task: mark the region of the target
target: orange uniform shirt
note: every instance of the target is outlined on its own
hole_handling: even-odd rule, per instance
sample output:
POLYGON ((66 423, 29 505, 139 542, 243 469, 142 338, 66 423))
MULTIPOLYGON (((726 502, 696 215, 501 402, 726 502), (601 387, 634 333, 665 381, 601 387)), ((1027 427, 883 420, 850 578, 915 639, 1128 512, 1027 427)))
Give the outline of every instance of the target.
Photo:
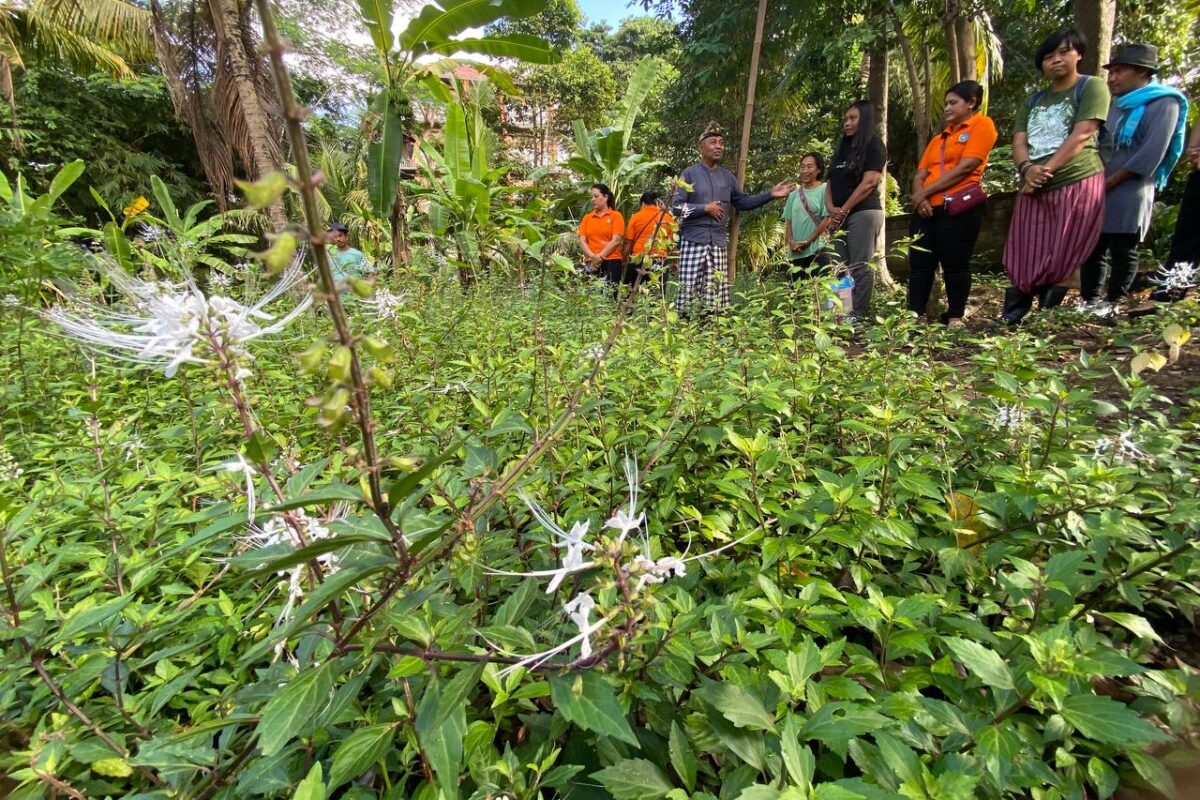
MULTIPOLYGON (((594 211, 585 214, 579 226, 579 235, 584 238, 590 251, 596 254, 601 253, 614 236, 624 235, 625 225, 623 216, 617 211, 610 209, 602 214, 598 214, 594 211)), ((620 258, 619 248, 608 255, 608 259, 620 258)))
POLYGON ((651 248, 651 255, 655 257, 665 257, 668 253, 669 243, 673 241, 676 228, 676 221, 670 213, 655 206, 643 206, 630 217, 625 234, 626 241, 632 242, 631 256, 637 256, 646 253, 647 245, 657 226, 657 235, 655 244, 651 248), (660 213, 662 218, 659 223, 660 213))
POLYGON ((944 171, 952 171, 963 158, 977 158, 981 160, 980 165, 956 184, 929 197, 931 206, 941 206, 944 202, 944 195, 953 194, 973 184, 980 183, 991 151, 997 140, 998 135, 992 118, 982 114, 976 114, 967 121, 946 129, 930 141, 917 168, 929 170, 924 185, 928 186, 940 178, 944 171), (945 147, 944 166, 942 153, 943 143, 945 147))

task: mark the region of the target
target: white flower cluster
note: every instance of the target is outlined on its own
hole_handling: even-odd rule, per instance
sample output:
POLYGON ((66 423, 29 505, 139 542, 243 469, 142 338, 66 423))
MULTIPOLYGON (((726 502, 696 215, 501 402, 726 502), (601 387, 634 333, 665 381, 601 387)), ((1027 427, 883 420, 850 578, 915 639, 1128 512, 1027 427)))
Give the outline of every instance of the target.
POLYGON ((599 344, 596 344, 587 349, 585 352, 586 357, 592 360, 601 360, 604 356, 605 351, 603 346, 599 344))
MULTIPOLYGON (((605 523, 605 528, 616 532, 615 538, 603 544, 604 552, 598 554, 597 545, 587 541, 590 523, 586 521, 575 523, 566 531, 527 495, 521 494, 534 517, 553 537, 552 547, 565 550, 557 569, 521 573, 487 570, 492 574, 551 579, 546 589, 547 595, 557 590, 568 576, 590 570, 606 560, 596 555, 607 555, 613 564, 621 557, 622 547, 631 534, 639 532, 646 521, 645 512, 637 512, 638 498, 638 477, 636 461, 626 458, 625 475, 629 488, 628 507, 619 507, 605 523)), ((581 659, 589 659, 594 652, 591 636, 605 626, 613 617, 604 615, 594 622, 591 617, 596 611, 596 602, 587 590, 578 593, 563 606, 563 612, 576 627, 577 635, 549 650, 527 656, 506 669, 506 673, 518 668, 539 665, 551 657, 578 644, 581 659)), ((650 585, 661 584, 669 578, 686 575, 686 561, 707 557, 708 553, 688 559, 675 556, 667 556, 655 560, 650 557, 649 541, 642 537, 642 552, 618 568, 623 577, 636 580, 635 593, 650 585)))
MULTIPOLYGON (((263 547, 282 544, 295 548, 303 546, 300 536, 301 532, 307 545, 328 538, 332 535, 328 527, 309 516, 302 509, 291 513, 291 518, 273 517, 261 528, 251 525, 247 540, 252 546, 263 547)), ((287 578, 288 593, 284 607, 276 621, 277 626, 287 622, 303 595, 303 579, 307 564, 302 563, 277 573, 278 576, 287 578)), ((337 553, 328 552, 315 557, 326 575, 335 573, 339 566, 337 553)), ((281 654, 284 643, 282 641, 276 651, 281 654)))
POLYGON ((221 291, 227 291, 233 286, 233 278, 225 273, 219 272, 214 272, 210 275, 209 282, 212 287, 221 291))
POLYGON ((1200 284, 1200 266, 1190 263, 1177 263, 1170 266, 1163 266, 1150 278, 1150 282, 1158 288, 1164 291, 1180 291, 1192 288, 1200 284))
POLYGON ((7 307, 15 308, 21 306, 21 302, 19 298, 12 294, 5 294, 0 300, 0 305, 7 307))
POLYGON ((1030 415, 1018 406, 1011 406, 1000 404, 996 405, 995 423, 996 427, 1015 431, 1019 429, 1027 422, 1030 415))
POLYGON ((0 484, 16 481, 22 476, 23 470, 9 451, 0 445, 0 484))
POLYGON ((364 301, 368 313, 373 317, 379 320, 395 321, 405 305, 406 293, 395 293, 384 287, 377 287, 370 298, 364 301))
POLYGON ((1142 450, 1140 445, 1134 438, 1134 431, 1126 430, 1117 436, 1097 440, 1093 447, 1093 459, 1099 459, 1107 455, 1115 460, 1134 462, 1153 460, 1153 457, 1142 450))
POLYGON ((278 283, 251 307, 224 296, 205 297, 189 276, 183 286, 129 277, 120 267, 104 264, 114 286, 133 302, 134 313, 115 313, 104 306, 85 306, 78 310, 59 306, 46 313, 45 318, 60 328, 64 334, 108 355, 163 369, 166 377, 173 377, 184 363, 205 363, 205 359, 195 354, 196 347, 220 347, 240 356, 246 356, 244 347, 248 342, 279 331, 307 309, 313 300, 309 294, 283 317, 265 326, 259 323, 276 319, 263 309, 304 279, 302 252, 283 274, 278 283))

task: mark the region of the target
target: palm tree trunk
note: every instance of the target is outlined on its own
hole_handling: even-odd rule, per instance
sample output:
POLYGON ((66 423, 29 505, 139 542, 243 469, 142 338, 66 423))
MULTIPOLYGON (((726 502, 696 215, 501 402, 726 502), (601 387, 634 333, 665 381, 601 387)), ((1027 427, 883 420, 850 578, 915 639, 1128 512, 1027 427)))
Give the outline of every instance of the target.
MULTIPOLYGON (((741 143, 737 171, 737 182, 744 188, 745 174, 747 169, 749 148, 757 78, 767 6, 767 0, 760 0, 757 13, 755 33, 752 49, 746 100, 741 130, 741 143)), ((728 280, 731 286, 736 277, 736 259, 740 228, 740 215, 735 210, 729 242, 728 271, 728 280)))
MULTIPOLYGON (((281 169, 269 119, 264 109, 255 78, 255 71, 241 37, 240 10, 237 0, 209 0, 220 54, 227 63, 246 130, 252 163, 247 165, 254 180, 281 169)), ((269 206, 268 213, 275 230, 281 230, 288 224, 282 197, 269 206)))
POLYGON ((909 79, 914 109, 914 122, 917 134, 917 153, 919 159, 928 142, 930 129, 929 116, 929 99, 924 90, 924 84, 918 72, 912 45, 903 28, 902 22, 892 2, 888 8, 894 23, 897 37, 900 45, 909 79))

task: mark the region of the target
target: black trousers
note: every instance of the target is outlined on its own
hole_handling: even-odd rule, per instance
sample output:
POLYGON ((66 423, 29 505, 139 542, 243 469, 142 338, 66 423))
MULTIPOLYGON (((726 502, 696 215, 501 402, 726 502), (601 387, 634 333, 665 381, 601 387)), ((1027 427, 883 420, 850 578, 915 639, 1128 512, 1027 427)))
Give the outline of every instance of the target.
MULTIPOLYGON (((1164 266, 1169 267, 1179 264, 1187 264, 1200 265, 1200 171, 1193 171, 1186 183, 1178 214, 1169 255, 1164 266)), ((1167 301, 1174 299, 1170 293, 1160 289, 1155 291, 1152 296, 1154 300, 1167 301)))
POLYGON ((607 282, 613 286, 614 297, 619 291, 620 284, 633 285, 637 282, 638 271, 634 265, 627 263, 620 259, 608 259, 601 262, 601 272, 607 282))
POLYGON ((1137 233, 1102 233, 1095 249, 1081 268, 1080 279, 1080 295, 1084 301, 1094 301, 1100 298, 1101 291, 1105 290, 1105 299, 1110 302, 1118 302, 1127 296, 1137 276, 1139 237, 1137 233))
POLYGON ((1002 315, 1002 319, 1012 325, 1017 325, 1031 311, 1035 298, 1043 310, 1061 305, 1068 290, 1066 286, 1052 285, 1038 288, 1035 294, 1026 294, 1016 287, 1006 287, 1002 315))
POLYGON ((917 237, 910 248, 909 254, 908 309, 920 315, 924 314, 929 300, 938 266, 942 268, 948 304, 948 318, 962 318, 971 287, 971 274, 970 263, 982 224, 985 206, 981 205, 956 216, 949 215, 943 206, 935 207, 932 216, 927 218, 914 213, 909 234, 917 237))

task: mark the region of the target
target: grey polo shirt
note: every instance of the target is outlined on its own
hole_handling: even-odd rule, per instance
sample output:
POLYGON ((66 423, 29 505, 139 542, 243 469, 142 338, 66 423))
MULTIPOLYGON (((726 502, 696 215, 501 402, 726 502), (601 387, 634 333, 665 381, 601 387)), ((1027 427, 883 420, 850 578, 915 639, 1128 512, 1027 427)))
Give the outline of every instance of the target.
POLYGON ((715 245, 727 245, 727 225, 731 208, 746 211, 763 206, 773 199, 769 192, 761 194, 751 195, 744 193, 736 178, 730 171, 719 165, 710 170, 700 162, 684 169, 681 179, 692 187, 690 193, 678 185, 671 196, 671 209, 679 222, 680 240, 692 243, 715 245), (721 202, 726 212, 726 220, 716 220, 704 212, 704 206, 713 201, 721 202))
POLYGON ((1155 100, 1148 104, 1129 147, 1117 148, 1116 141, 1125 112, 1120 109, 1114 99, 1100 138, 1100 151, 1105 164, 1105 176, 1111 176, 1123 168, 1132 172, 1136 175, 1107 192, 1103 228, 1103 233, 1136 233, 1141 240, 1147 233, 1150 223, 1155 195, 1154 174, 1166 153, 1177 123, 1180 107, 1175 99, 1167 97, 1155 100))

